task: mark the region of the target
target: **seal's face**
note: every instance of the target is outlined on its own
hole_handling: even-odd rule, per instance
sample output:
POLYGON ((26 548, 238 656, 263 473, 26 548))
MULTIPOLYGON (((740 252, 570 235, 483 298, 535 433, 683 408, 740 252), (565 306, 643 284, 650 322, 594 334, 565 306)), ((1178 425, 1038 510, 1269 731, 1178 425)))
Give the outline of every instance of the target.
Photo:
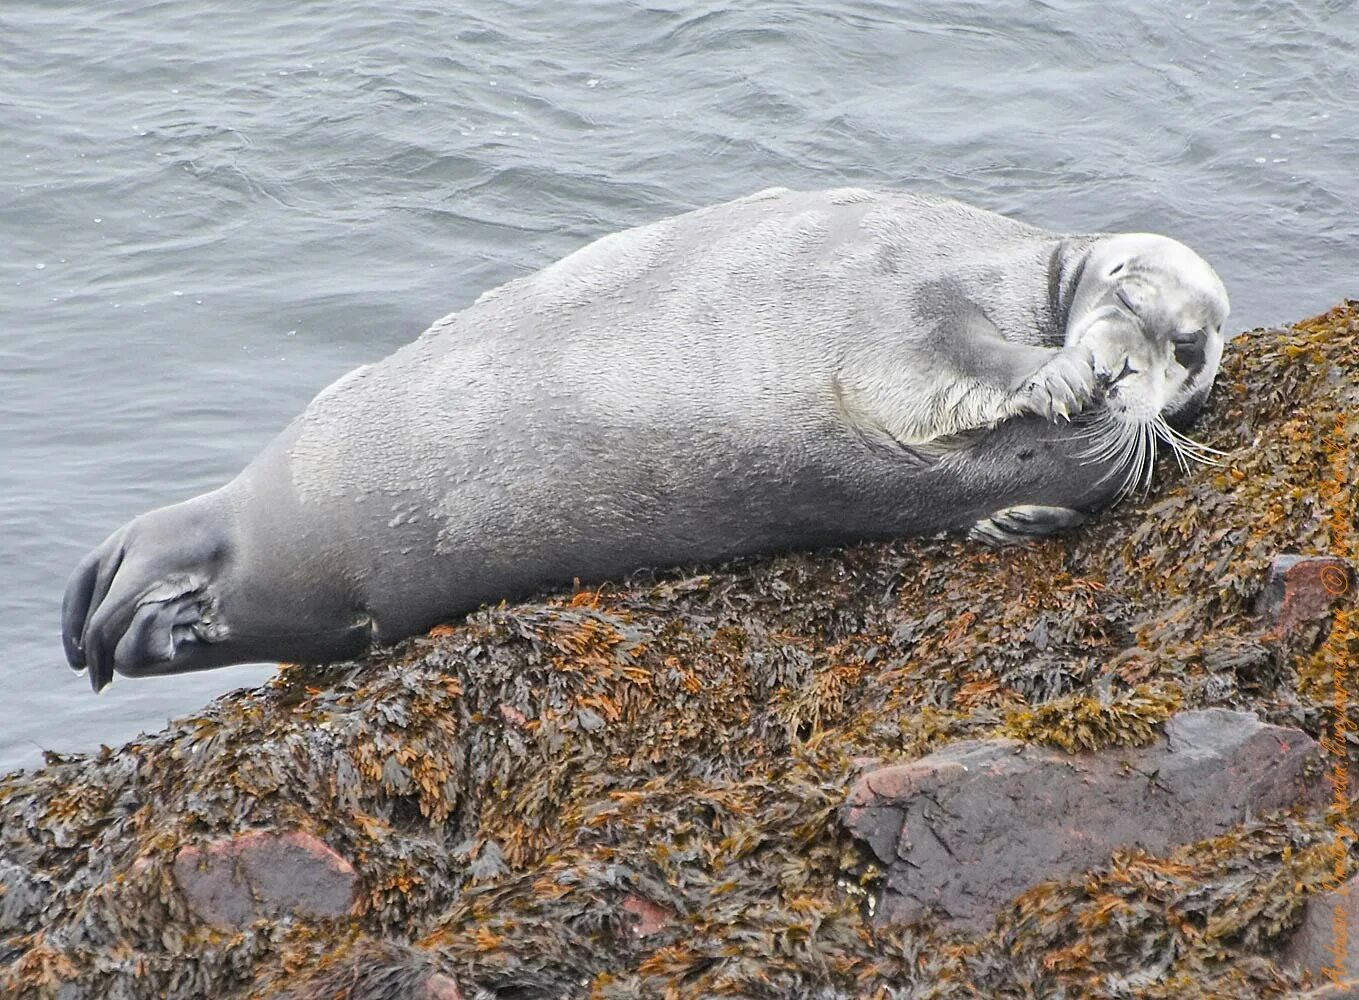
POLYGON ((1102 239, 1089 251, 1068 312, 1066 344, 1084 344, 1091 352, 1096 379, 1104 391, 1104 404, 1089 415, 1092 458, 1116 461, 1124 476, 1123 491, 1130 491, 1149 478, 1158 440, 1170 446, 1179 461, 1208 461, 1211 450, 1184 436, 1177 428, 1192 419, 1206 399, 1217 372, 1223 349, 1222 327, 1230 308, 1225 288, 1213 269, 1193 251, 1169 237, 1149 234, 1125 234, 1102 239))

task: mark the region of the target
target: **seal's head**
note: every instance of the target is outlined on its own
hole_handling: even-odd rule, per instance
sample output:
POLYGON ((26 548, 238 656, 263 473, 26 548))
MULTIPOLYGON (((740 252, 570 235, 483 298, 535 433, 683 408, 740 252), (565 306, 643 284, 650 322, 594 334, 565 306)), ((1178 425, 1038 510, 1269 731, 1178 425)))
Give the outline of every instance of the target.
POLYGON ((1149 479, 1158 440, 1169 445, 1183 466, 1188 461, 1209 461, 1212 450, 1184 436, 1179 429, 1194 418, 1206 399, 1217 372, 1223 349, 1222 327, 1230 309, 1227 294, 1219 277, 1201 257, 1178 241, 1159 235, 1135 233, 1101 238, 1088 249, 1067 313, 1066 344, 1083 344, 1090 350, 1097 380, 1104 391, 1104 405, 1090 413, 1091 456, 1097 460, 1120 459, 1115 466, 1124 476, 1122 492, 1130 491, 1149 479))

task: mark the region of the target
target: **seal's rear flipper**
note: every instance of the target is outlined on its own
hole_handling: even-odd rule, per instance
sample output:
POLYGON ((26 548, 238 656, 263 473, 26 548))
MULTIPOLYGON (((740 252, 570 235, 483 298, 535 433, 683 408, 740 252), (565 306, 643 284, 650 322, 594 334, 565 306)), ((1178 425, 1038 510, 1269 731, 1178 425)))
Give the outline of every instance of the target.
POLYGON ((1002 509, 975 523, 969 531, 969 538, 991 545, 1005 545, 1021 543, 1062 533, 1083 523, 1086 515, 1074 509, 1063 507, 1035 505, 1017 505, 1002 509))
POLYGON ((207 645, 218 641, 225 631, 216 617, 211 583, 220 573, 228 546, 213 500, 201 499, 152 511, 127 524, 84 558, 72 575, 63 602, 63 643, 69 664, 75 671, 86 670, 95 692, 108 685, 116 672, 131 676, 198 669, 207 645))

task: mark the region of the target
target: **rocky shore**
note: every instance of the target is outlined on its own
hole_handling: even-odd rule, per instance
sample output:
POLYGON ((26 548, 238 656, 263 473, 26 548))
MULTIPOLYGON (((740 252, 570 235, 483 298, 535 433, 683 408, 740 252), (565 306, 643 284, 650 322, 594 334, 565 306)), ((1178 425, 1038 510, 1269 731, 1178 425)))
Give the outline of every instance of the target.
POLYGON ((1359 988, 1327 983, 1359 977, 1359 909, 1349 771, 1359 754, 1359 618, 1353 598, 1359 555, 1359 302, 1284 329, 1252 331, 1233 341, 1197 437, 1226 454, 1218 467, 1181 472, 1164 460, 1151 495, 1122 505, 1069 538, 1001 552, 958 541, 894 543, 655 575, 474 615, 356 664, 286 668, 265 688, 229 694, 159 733, 93 755, 49 755, 43 769, 0 776, 0 997, 263 997, 370 998, 707 997, 910 998, 1359 996, 1359 988))

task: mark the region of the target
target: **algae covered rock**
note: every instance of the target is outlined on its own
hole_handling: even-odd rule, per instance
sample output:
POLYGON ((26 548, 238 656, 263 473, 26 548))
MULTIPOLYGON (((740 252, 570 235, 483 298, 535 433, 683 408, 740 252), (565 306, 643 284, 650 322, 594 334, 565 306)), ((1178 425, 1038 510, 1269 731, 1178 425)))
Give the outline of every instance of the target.
POLYGON ((200 921, 222 928, 244 928, 261 918, 275 918, 288 914, 311 918, 341 917, 348 914, 353 904, 355 876, 353 867, 316 837, 295 830, 279 833, 258 830, 180 848, 172 865, 174 879, 191 911, 200 921))
POLYGON ((1282 630, 1257 600, 1277 555, 1332 557, 1359 567, 1353 484, 1359 471, 1359 309, 1350 303, 1287 330, 1253 332, 1235 340, 1196 436, 1226 454, 1219 467, 1183 474, 1164 462, 1153 493, 1098 518, 1071 538, 1000 552, 959 541, 909 541, 653 574, 511 607, 491 607, 356 664, 285 668, 264 688, 236 692, 119 749, 49 758, 45 768, 0 777, 0 997, 405 997, 454 990, 468 997, 1273 997, 1311 985, 1279 960, 1311 897, 1354 874, 1348 774, 1359 707, 1349 669, 1359 656, 1351 592, 1282 630), (963 740, 1019 740, 1026 755, 1134 754, 1163 740, 1167 717, 1216 708, 1251 713, 1261 725, 1302 730, 1321 744, 1329 806, 1269 813, 1287 797, 1264 796, 1230 829, 1185 826, 1183 842, 1091 853, 1088 870, 1053 876, 1000 905, 984 933, 970 934, 927 920, 913 927, 879 925, 873 914, 889 872, 838 820, 848 792, 866 769, 908 766, 963 740), (262 886, 237 860, 289 842, 348 886, 316 907, 262 886), (231 909, 221 921, 194 899, 193 880, 230 862, 231 909))
POLYGON ((870 770, 851 786, 842 819, 850 834, 867 843, 886 872, 874 915, 878 923, 918 921, 926 916, 975 931, 986 929, 1004 903, 1038 883, 1074 875, 1108 861, 1116 849, 1130 847, 1160 853, 1181 844, 1219 835, 1259 813, 1285 808, 1315 796, 1321 779, 1316 742, 1297 729, 1262 724, 1254 715, 1217 708, 1176 714, 1151 746, 1077 755, 1007 739, 961 741, 913 762, 870 770))
POLYGON ((1272 562, 1256 609, 1273 621, 1280 633, 1289 632, 1297 626, 1327 613, 1351 588, 1355 570, 1343 559, 1335 555, 1307 556, 1289 554, 1276 557, 1272 562))

